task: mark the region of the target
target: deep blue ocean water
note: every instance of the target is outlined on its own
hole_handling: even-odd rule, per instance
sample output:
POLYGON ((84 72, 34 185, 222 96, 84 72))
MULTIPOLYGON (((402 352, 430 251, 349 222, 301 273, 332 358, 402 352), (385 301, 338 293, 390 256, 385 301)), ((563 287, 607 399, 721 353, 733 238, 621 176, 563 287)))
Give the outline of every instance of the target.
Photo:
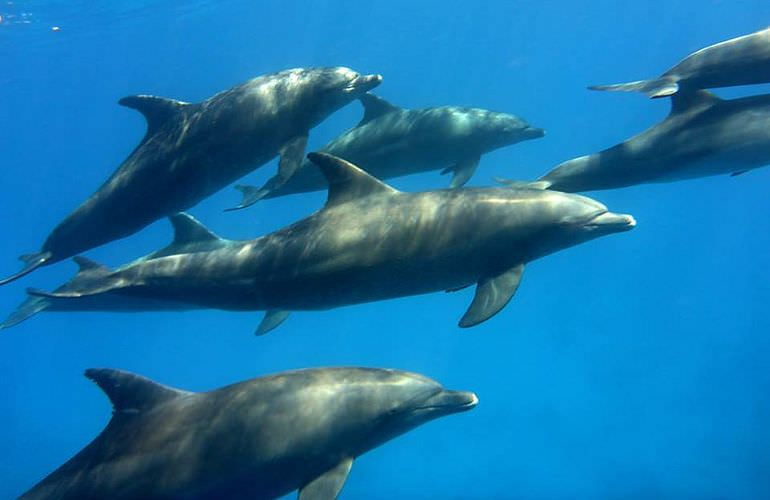
MULTIPOLYGON (((264 374, 309 366, 350 365, 392 367, 425 373, 451 388, 477 391, 481 402, 475 410, 434 421, 357 459, 341 498, 571 498, 770 498, 770 168, 735 177, 717 177, 591 193, 612 210, 635 215, 636 230, 599 239, 529 264, 516 298, 497 317, 465 331, 455 325, 472 298, 472 289, 366 304, 322 312, 297 313, 265 338, 252 336, 262 314, 215 311, 129 314, 90 313, 42 314, 0 334, 0 499, 20 495, 93 439, 111 417, 108 399, 81 374, 88 367, 120 367, 184 389, 205 390, 264 374)), ((588 92, 585 86, 654 77, 696 49, 770 25, 770 1, 750 1, 393 1, 210 1, 120 2, 0 1, 0 185, 2 197, 0 275, 16 271, 18 254, 37 250, 52 227, 98 187, 141 139, 145 125, 140 113, 115 104, 123 96, 145 92, 195 102, 257 75, 297 66, 341 65, 385 76, 376 93, 400 106, 467 105, 514 113, 547 130, 547 136, 485 155, 471 185, 489 185, 493 175, 533 180, 561 161, 611 146, 663 119, 670 104, 636 95, 588 92)), ((244 212, 222 213, 239 199, 229 187, 190 210, 207 226, 227 238, 249 238, 275 230, 316 210, 324 201, 323 192, 264 201, 244 212)), ((166 244, 172 236, 168 222, 161 220, 140 233, 88 252, 93 259, 115 267, 166 244)), ((53 289, 75 272, 72 262, 62 262, 0 289, 0 311, 11 312, 23 299, 25 286, 53 289)), ((311 132, 309 149, 317 148, 359 120, 361 107, 353 102, 311 132)), ((443 188, 449 180, 434 172, 392 181, 400 190, 443 188)), ((722 96, 769 92, 770 85, 716 92, 722 96)), ((275 171, 275 160, 244 180, 259 182, 275 171)))

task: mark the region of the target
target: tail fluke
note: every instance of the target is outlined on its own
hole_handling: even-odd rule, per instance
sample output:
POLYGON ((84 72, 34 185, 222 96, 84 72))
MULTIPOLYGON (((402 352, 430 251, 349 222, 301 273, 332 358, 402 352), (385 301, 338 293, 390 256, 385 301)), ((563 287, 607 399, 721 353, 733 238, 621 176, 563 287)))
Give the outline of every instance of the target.
POLYGON ((19 257, 20 260, 24 262, 24 267, 18 272, 4 279, 0 280, 0 286, 7 284, 20 278, 32 272, 43 265, 50 260, 52 255, 51 252, 39 252, 41 253, 26 254, 19 257))
POLYGON ((679 86, 675 81, 670 78, 659 78, 661 79, 646 80, 610 85, 603 85, 589 86, 587 89, 601 91, 626 92, 643 92, 651 98, 658 98, 670 96, 674 94, 679 90, 679 86))
POLYGON ((79 272, 68 282, 53 292, 48 292, 37 289, 28 289, 27 293, 34 296, 54 299, 69 298, 76 298, 104 293, 121 286, 120 279, 116 274, 108 268, 89 259, 81 256, 77 256, 72 259, 79 265, 79 272))
POLYGON ((240 204, 231 208, 225 209, 225 211, 233 211, 246 208, 254 204, 269 194, 270 190, 265 188, 258 188, 254 186, 246 185, 236 185, 235 188, 242 193, 243 198, 240 204))

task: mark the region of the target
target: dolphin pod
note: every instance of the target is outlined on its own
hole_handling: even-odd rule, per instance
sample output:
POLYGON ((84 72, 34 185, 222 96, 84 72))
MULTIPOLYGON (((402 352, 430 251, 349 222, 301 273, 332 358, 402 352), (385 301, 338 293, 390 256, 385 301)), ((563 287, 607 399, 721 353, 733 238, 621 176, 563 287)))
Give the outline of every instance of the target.
POLYGON ((155 96, 141 95, 122 98, 119 104, 138 110, 147 119, 147 131, 140 144, 100 188, 52 231, 39 252, 22 256, 25 266, 20 272, 0 281, 0 285, 13 281, 44 265, 48 265, 117 239, 131 235, 156 220, 188 208, 280 154, 279 171, 267 184, 279 185, 294 173, 303 159, 309 130, 335 111, 381 83, 380 75, 362 75, 347 68, 330 68, 298 68, 258 77, 198 103, 189 103, 155 96))
POLYGON ((479 399, 471 392, 446 390, 436 382, 422 375, 394 370, 342 367, 299 370, 249 380, 207 392, 197 393, 175 389, 128 372, 108 369, 88 369, 85 374, 105 392, 113 406, 113 416, 103 431, 88 445, 20 498, 24 500, 151 499, 171 498, 224 499, 238 498, 271 499, 298 489, 300 500, 335 499, 346 480, 354 459, 366 452, 433 419, 473 409, 479 399))
POLYGON ((757 32, 724 41, 702 49, 690 55, 656 79, 638 81, 612 85, 599 85, 587 87, 592 90, 632 92, 642 92, 653 98, 667 97, 683 91, 766 83, 770 83, 770 27, 757 32))
MULTIPOLYGON (((290 311, 319 310, 372 301, 461 288, 476 284, 475 297, 458 325, 469 328, 489 319, 505 306, 517 290, 526 263, 552 253, 604 235, 633 229, 635 222, 631 216, 609 212, 605 206, 584 196, 529 188, 484 188, 457 190, 450 189, 412 193, 399 192, 346 161, 324 153, 309 153, 329 182, 328 200, 322 209, 288 227, 250 241, 221 240, 205 230, 198 231, 212 245, 208 249, 142 259, 115 271, 83 261, 79 275, 52 294, 34 289, 31 293, 54 301, 109 300, 108 295, 128 296, 133 300, 167 301, 209 308, 268 311, 256 333, 265 333, 283 321, 290 311)), ((175 241, 185 239, 177 234, 175 241)))
MULTIPOLYGON (((532 127, 518 116, 481 109, 452 106, 409 110, 398 107, 368 92, 359 98, 364 108, 364 116, 357 125, 326 144, 318 151, 343 158, 382 180, 442 168, 442 174, 452 173, 451 188, 463 186, 473 175, 482 155, 495 149, 527 140, 543 137, 545 133, 542 129, 532 127)), ((325 189, 326 183, 322 175, 307 159, 292 177, 280 186, 273 189, 242 185, 236 186, 245 197, 237 209, 247 207, 260 199, 325 189)))

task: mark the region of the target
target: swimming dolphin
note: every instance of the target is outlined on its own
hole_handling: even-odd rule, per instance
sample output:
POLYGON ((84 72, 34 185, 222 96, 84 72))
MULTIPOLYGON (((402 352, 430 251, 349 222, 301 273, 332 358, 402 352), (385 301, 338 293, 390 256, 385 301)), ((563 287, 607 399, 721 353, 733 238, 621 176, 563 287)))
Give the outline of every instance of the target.
POLYGON ((446 390, 433 380, 417 374, 395 370, 341 367, 298 370, 252 379, 207 392, 188 392, 165 386, 138 375, 111 369, 89 369, 84 373, 106 393, 113 405, 113 418, 97 438, 24 495, 23 500, 169 499, 272 499, 298 489, 300 500, 334 500, 342 489, 355 458, 428 421, 474 408, 479 400, 472 392, 446 390))
POLYGON ((538 180, 537 185, 560 191, 577 192, 617 188, 643 183, 665 182, 707 176, 725 174, 737 175, 770 163, 770 94, 730 100, 722 100, 705 90, 678 92, 672 98, 671 112, 663 121, 622 143, 597 153, 572 159, 559 165, 538 180))
MULTIPOLYGON (((118 312, 179 311, 198 309, 194 304, 140 297, 131 297, 106 294, 82 300, 55 300, 45 297, 31 295, 0 325, 0 329, 10 328, 42 311, 57 312, 91 311, 118 312)), ((147 260, 164 256, 210 250, 225 245, 228 241, 216 235, 189 214, 179 213, 168 218, 176 232, 172 243, 160 250, 153 252, 118 269, 125 268, 147 260)), ((81 256, 72 258, 79 266, 81 275, 97 272, 102 266, 91 260, 81 256)), ((54 292, 64 292, 77 285, 77 281, 72 280, 57 288, 54 292)))
MULTIPOLYGON (((443 168, 442 174, 452 173, 451 187, 460 187, 468 181, 475 171, 482 155, 496 149, 523 141, 544 136, 544 130, 530 126, 522 119, 514 115, 481 109, 450 106, 420 109, 402 109, 374 95, 368 93, 358 97, 364 108, 364 116, 358 124, 324 146, 320 151, 342 158, 358 166, 380 180, 443 168)), ((327 185, 322 173, 307 159, 291 179, 276 188, 241 185, 235 187, 243 193, 244 199, 237 208, 244 208, 261 199, 324 189, 327 185)))
POLYGON ((515 294, 526 262, 601 236, 634 228, 632 216, 610 213, 604 205, 583 196, 528 188, 497 188, 451 189, 413 193, 399 192, 346 161, 324 153, 310 153, 309 158, 321 168, 329 183, 328 201, 320 211, 285 228, 253 240, 238 242, 230 241, 211 251, 172 255, 146 260, 114 272, 102 267, 78 274, 64 291, 49 293, 34 289, 29 293, 59 300, 75 300, 107 294, 184 302, 210 308, 268 311, 256 333, 266 333, 286 318, 288 311, 329 309, 346 305, 460 288, 477 283, 475 298, 460 322, 461 328, 477 325, 500 311, 515 294))
POLYGON ((380 75, 361 75, 347 68, 329 68, 293 69, 258 77, 199 103, 189 103, 153 96, 143 95, 121 98, 120 104, 140 111, 147 119, 147 132, 141 143, 102 186, 53 230, 39 252, 22 256, 25 266, 19 273, 0 281, 0 285, 13 281, 44 265, 48 265, 111 241, 131 235, 156 220, 188 208, 275 157, 280 155, 279 172, 269 183, 278 184, 290 177, 302 161, 309 130, 335 111, 381 83, 380 75))
POLYGON ((753 33, 718 43, 697 51, 687 57, 656 79, 636 81, 622 84, 589 86, 590 90, 643 92, 653 99, 672 95, 681 90, 703 89, 765 83, 770 82, 770 27, 753 33))

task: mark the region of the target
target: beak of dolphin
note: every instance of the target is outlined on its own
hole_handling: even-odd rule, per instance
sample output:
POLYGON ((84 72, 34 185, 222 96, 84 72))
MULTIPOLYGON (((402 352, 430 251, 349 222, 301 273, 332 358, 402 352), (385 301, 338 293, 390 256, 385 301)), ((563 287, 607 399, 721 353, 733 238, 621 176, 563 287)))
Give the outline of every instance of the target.
POLYGON ((626 214, 618 214, 610 212, 604 212, 597 215, 583 225, 588 229, 601 229, 606 231, 615 232, 627 231, 632 229, 636 226, 636 222, 633 216, 626 214))
POLYGON ((544 137, 546 133, 544 129, 533 127, 528 126, 524 130, 524 134, 526 138, 532 139, 544 137))
POLYGON ((369 91, 378 86, 382 81, 382 76, 378 74, 372 74, 370 75, 360 75, 351 82, 345 90, 348 92, 364 93, 369 91))
POLYGON ((438 412, 444 414, 458 413, 472 409, 478 404, 478 398, 475 393, 466 391, 456 391, 442 390, 425 400, 417 409, 422 410, 428 410, 432 412, 438 412))

